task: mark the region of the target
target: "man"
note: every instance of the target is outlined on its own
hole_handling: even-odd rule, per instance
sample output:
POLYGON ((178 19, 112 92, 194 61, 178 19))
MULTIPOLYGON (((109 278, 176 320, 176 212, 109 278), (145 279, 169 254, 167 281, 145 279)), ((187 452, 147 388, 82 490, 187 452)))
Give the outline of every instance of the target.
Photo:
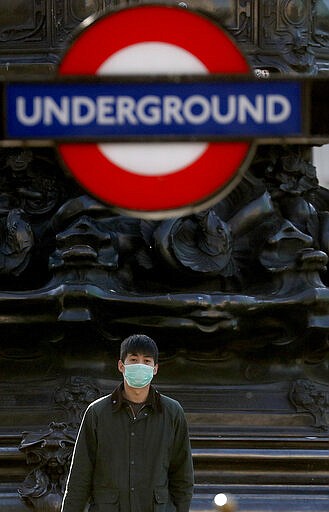
POLYGON ((183 410, 178 402, 166 396, 162 395, 151 386, 152 377, 158 372, 158 348, 154 341, 145 335, 136 334, 125 339, 121 344, 120 357, 118 368, 123 375, 123 382, 113 393, 94 402, 87 408, 77 438, 67 485, 62 506, 62 512, 83 512, 88 502, 90 512, 188 512, 193 492, 193 471, 191 453, 186 421, 183 410))

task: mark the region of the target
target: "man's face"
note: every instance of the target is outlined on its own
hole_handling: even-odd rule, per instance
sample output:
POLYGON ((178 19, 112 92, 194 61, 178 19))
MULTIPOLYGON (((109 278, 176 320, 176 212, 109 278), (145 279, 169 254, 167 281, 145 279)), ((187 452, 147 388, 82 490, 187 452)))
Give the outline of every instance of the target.
POLYGON ((118 368, 120 372, 124 374, 124 369, 125 365, 136 364, 144 364, 150 366, 154 368, 154 374, 155 376, 158 370, 158 364, 155 364, 154 359, 152 356, 144 354, 138 353, 128 353, 124 361, 119 360, 118 364, 118 368))

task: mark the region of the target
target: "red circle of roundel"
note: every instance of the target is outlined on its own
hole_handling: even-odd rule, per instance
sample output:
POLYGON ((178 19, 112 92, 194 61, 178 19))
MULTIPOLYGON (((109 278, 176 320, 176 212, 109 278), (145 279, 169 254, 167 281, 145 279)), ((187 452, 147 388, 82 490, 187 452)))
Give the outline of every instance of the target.
MULTIPOLYGON (((158 176, 139 175, 121 168, 106 158, 95 143, 89 144, 59 144, 58 149, 67 167, 82 186, 93 195, 105 202, 125 210, 150 211, 173 210, 205 201, 227 186, 233 179, 249 152, 250 144, 245 142, 231 143, 210 143, 204 153, 193 163, 178 171, 158 176)), ((245 58, 224 31, 207 18, 181 8, 168 6, 144 5, 117 11, 94 22, 78 36, 64 57, 59 68, 59 75, 81 75, 96 74, 99 67, 111 56, 122 49, 135 44, 147 42, 160 42, 175 45, 189 52, 202 62, 210 73, 246 74, 251 71, 245 58)))

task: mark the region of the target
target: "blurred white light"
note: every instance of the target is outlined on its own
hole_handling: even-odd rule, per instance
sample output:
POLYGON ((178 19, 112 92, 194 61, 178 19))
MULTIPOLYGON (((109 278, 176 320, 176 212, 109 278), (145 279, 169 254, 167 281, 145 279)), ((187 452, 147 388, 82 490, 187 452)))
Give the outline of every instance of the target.
POLYGON ((220 493, 215 496, 214 501, 217 506, 225 506, 223 505, 227 504, 228 499, 226 495, 224 493, 220 493))

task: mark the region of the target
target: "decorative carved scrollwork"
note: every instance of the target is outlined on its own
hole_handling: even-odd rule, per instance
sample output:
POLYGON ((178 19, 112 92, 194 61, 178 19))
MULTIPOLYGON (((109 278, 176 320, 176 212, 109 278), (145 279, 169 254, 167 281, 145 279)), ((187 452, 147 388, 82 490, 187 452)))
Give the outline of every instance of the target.
MULTIPOLYGON (((287 73, 294 71, 312 74, 328 69, 329 41, 329 32, 328 28, 329 8, 325 0, 311 0, 307 2, 302 0, 233 0, 229 3, 218 0, 188 1, 171 0, 173 4, 189 8, 197 8, 220 20, 231 34, 244 46, 244 50, 249 56, 252 64, 257 68, 266 68, 272 71, 287 73)), ((0 66, 10 69, 11 65, 34 63, 36 67, 30 66, 26 71, 35 70, 41 62, 52 67, 59 62, 62 51, 76 26, 89 16, 100 15, 107 9, 123 5, 137 5, 141 0, 91 0, 87 2, 80 0, 35 0, 22 4, 21 0, 3 0, 8 6, 3 5, 3 13, 0 31, 0 66), (15 52, 18 48, 23 49, 20 56, 15 52), (34 42, 29 48, 28 42, 34 42)), ((49 73, 49 67, 44 66, 49 73)))
POLYGON ((11 0, 2 0, 2 12, 0 34, 0 44, 4 42, 13 42, 13 43, 24 40, 27 41, 40 41, 45 37, 46 31, 46 0, 41 0, 37 1, 20 3, 17 9, 13 8, 13 4, 11 0))
POLYGON ((257 10, 257 3, 250 0, 243 1, 239 0, 236 3, 236 9, 232 8, 232 12, 231 16, 228 21, 228 28, 239 41, 247 44, 252 45, 256 44, 257 30, 256 22, 257 20, 256 14, 257 10))
POLYGON ((100 15, 104 12, 105 8, 113 5, 113 0, 91 0, 87 2, 83 0, 66 0, 65 3, 61 0, 54 0, 54 19, 56 20, 55 27, 55 36, 56 42, 64 42, 70 37, 72 30, 80 23, 91 15, 100 15))

